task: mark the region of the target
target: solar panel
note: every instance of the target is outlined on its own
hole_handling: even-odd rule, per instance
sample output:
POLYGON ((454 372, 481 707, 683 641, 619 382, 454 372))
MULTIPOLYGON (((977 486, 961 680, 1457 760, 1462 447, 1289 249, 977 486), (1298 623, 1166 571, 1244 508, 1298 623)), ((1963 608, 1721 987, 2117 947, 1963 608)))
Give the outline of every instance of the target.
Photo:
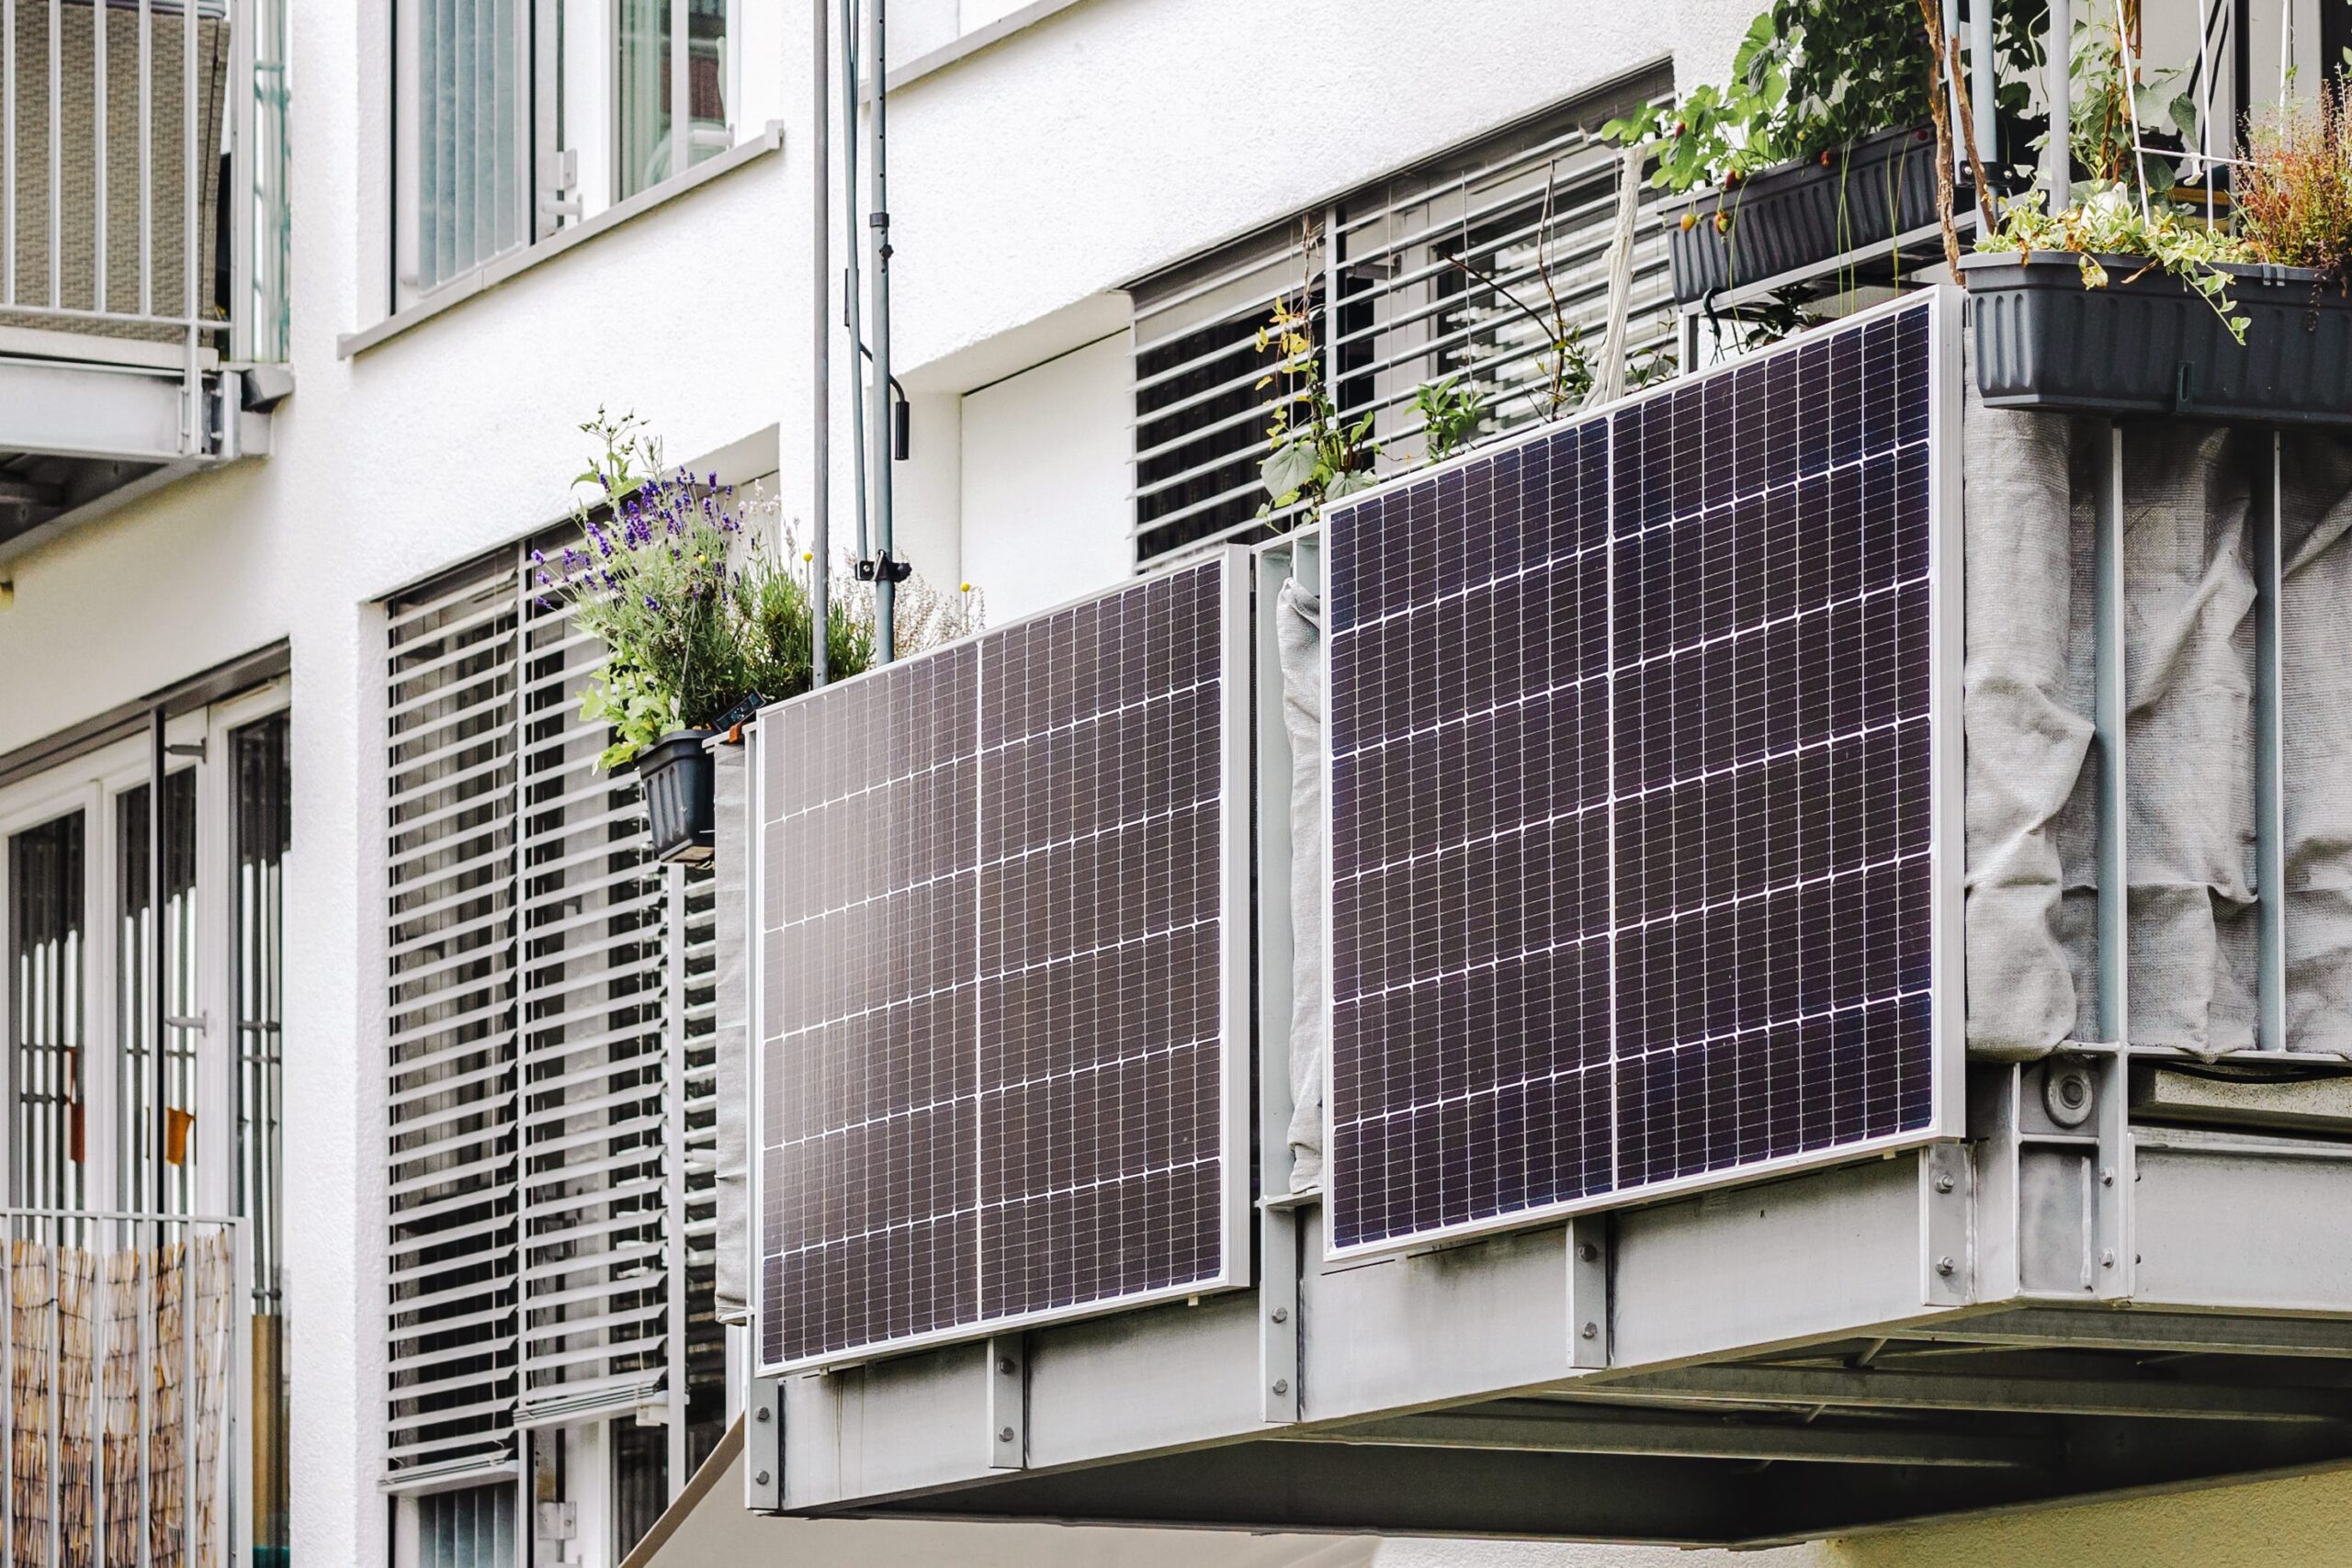
POLYGON ((1948 505, 1951 312, 1929 294, 1346 502, 1327 516, 1331 892, 1330 1249, 1342 1253, 1510 1224, 1941 1136, 1957 1122, 1958 963, 1957 689, 1957 505, 1948 505))
POLYGON ((759 726, 761 886, 758 1213, 762 1215, 761 1360, 773 1371, 859 1358, 1235 1283, 1249 1165, 1237 1137, 1247 1098, 1244 1017, 1248 795, 1238 786, 1246 721, 1247 579, 1236 550, 836 684, 764 712, 759 726))

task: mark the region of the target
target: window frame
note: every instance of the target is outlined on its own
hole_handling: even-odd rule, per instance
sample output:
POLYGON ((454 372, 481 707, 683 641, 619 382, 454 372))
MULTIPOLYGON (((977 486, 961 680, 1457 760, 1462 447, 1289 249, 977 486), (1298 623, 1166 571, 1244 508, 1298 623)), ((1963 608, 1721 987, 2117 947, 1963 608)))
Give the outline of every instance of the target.
MULTIPOLYGON (((83 1158, 79 1209, 92 1213, 150 1212, 148 1195, 127 1190, 128 1149, 122 1134, 125 1035, 120 883, 126 852, 121 828, 125 796, 150 784, 151 738, 144 729, 0 787, 0 884, 8 877, 6 846, 20 832, 78 811, 83 818, 82 1046, 83 1158)), ((283 678, 166 721, 166 744, 203 750, 170 758, 167 775, 194 774, 196 794, 195 960, 191 998, 197 1018, 196 1118, 186 1196, 174 1201, 175 1211, 214 1215, 236 1213, 239 1201, 238 1055, 231 1010, 237 983, 233 933, 237 907, 232 840, 236 802, 230 738, 245 726, 290 711, 290 685, 283 678)), ((0 970, 0 1008, 5 1008, 6 1122, 0 1134, 6 1202, 25 1202, 15 1145, 17 1069, 14 961, 0 970)), ((0 953, 13 951, 14 890, 0 885, 0 953)))

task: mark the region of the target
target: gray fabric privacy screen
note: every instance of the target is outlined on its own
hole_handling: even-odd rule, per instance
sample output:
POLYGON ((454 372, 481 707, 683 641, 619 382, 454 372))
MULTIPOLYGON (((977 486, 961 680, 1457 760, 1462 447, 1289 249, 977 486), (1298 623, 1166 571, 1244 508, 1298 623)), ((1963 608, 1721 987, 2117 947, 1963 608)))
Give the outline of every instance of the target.
POLYGON ((748 747, 725 745, 713 750, 716 896, 719 924, 716 973, 715 1027, 717 1104, 715 1312, 720 1323, 748 1324, 752 1244, 748 1215, 748 1148, 752 1113, 748 1016, 751 940, 748 877, 752 842, 749 828, 748 747))
MULTIPOLYGON (((2094 977, 2098 764, 2092 750, 2096 421, 1983 409, 1971 384, 1965 427, 1968 1034, 1973 1044, 2034 1052, 2098 1033, 2094 977)), ((2267 434, 2167 420, 2123 426, 2131 1032, 2135 1042, 2216 1053, 2255 1044, 2253 496, 2267 434)), ((2287 443, 2282 626, 2290 1047, 2352 1053, 2352 798, 2340 787, 2352 741, 2352 553, 2338 545, 2352 519, 2352 444, 2308 435, 2287 443)))

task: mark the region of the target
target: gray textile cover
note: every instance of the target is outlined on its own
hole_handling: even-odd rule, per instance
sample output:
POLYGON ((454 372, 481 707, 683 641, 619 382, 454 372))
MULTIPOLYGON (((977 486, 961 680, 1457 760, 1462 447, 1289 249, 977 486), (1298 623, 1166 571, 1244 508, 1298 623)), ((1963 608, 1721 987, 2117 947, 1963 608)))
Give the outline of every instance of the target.
POLYGON ((2282 697, 2289 1043, 2291 1048, 2352 1055, 2352 547, 2341 543, 2352 525, 2352 442, 2331 436, 2289 435, 2283 448, 2282 697))
MULTIPOLYGON (((1972 1044, 2029 1053, 2102 1033, 2095 1002, 2098 762, 2093 749, 2095 422, 1983 409, 1971 387, 1965 434, 1968 1032, 1972 1044)), ((2255 1043, 2252 482, 2266 445, 2261 434, 2171 421, 2124 425, 2131 1032, 2134 1042, 2218 1053, 2255 1043)), ((2352 1048, 2352 798, 2338 785, 2352 742, 2352 551, 2331 548, 2352 524, 2352 446, 2334 437, 2296 437, 2288 445, 2284 629, 2290 1043, 2301 1050, 2352 1048)))
POLYGON ((1295 953, 1289 1066, 1293 1109, 1287 1138, 1292 1156, 1290 1191, 1306 1191, 1319 1186, 1323 1164, 1324 1067, 1327 1050, 1324 981, 1324 822, 1321 605, 1318 597, 1290 579, 1277 595, 1277 637, 1283 685, 1284 728, 1290 742, 1292 767, 1290 811, 1293 850, 1291 901, 1295 953))
POLYGON ((715 1308, 722 1324, 748 1324, 750 1266, 747 1164, 752 1089, 748 1048, 748 981, 750 947, 748 880, 752 846, 748 828, 748 746, 721 746, 714 749, 715 864, 718 930, 715 1014, 717 1124, 715 1308))

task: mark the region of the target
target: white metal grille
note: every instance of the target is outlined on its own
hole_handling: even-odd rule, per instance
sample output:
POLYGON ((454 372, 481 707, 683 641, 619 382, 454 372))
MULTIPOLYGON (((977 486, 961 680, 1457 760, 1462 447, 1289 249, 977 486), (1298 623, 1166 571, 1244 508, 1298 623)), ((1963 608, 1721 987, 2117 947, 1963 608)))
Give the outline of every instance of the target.
POLYGON ((390 1260, 388 1461, 398 1476, 493 1470, 511 1463, 516 1361, 516 907, 518 582, 511 559, 390 606, 389 648, 390 1260))
POLYGON ((723 1337, 711 1309, 715 1175, 715 908, 709 871, 670 871, 650 862, 637 783, 594 768, 609 734, 579 718, 579 694, 601 656, 561 607, 539 604, 528 554, 505 551, 390 605, 391 1172, 390 1461, 395 1482, 513 1468, 517 1428, 588 1420, 685 1401, 688 1384, 723 1393, 723 1337))
MULTIPOLYGON (((1552 316, 1564 318, 1584 351, 1597 361, 1606 328, 1608 256, 1618 213, 1618 152, 1596 135, 1605 119, 1664 88, 1647 78, 1576 104, 1306 212, 1285 224, 1134 285, 1135 509, 1132 525, 1138 568, 1227 540, 1254 541, 1289 525, 1288 515, 1261 520, 1260 471, 1275 389, 1259 386, 1276 361, 1255 342, 1277 299, 1304 302, 1337 409, 1348 423, 1373 412, 1383 477, 1418 465, 1428 446, 1415 398, 1421 384, 1453 375, 1482 391, 1488 411, 1476 434, 1483 440, 1552 413, 1552 316)), ((1646 212, 1637 231, 1629 345, 1637 369, 1663 362, 1674 336, 1663 231, 1646 212)))

